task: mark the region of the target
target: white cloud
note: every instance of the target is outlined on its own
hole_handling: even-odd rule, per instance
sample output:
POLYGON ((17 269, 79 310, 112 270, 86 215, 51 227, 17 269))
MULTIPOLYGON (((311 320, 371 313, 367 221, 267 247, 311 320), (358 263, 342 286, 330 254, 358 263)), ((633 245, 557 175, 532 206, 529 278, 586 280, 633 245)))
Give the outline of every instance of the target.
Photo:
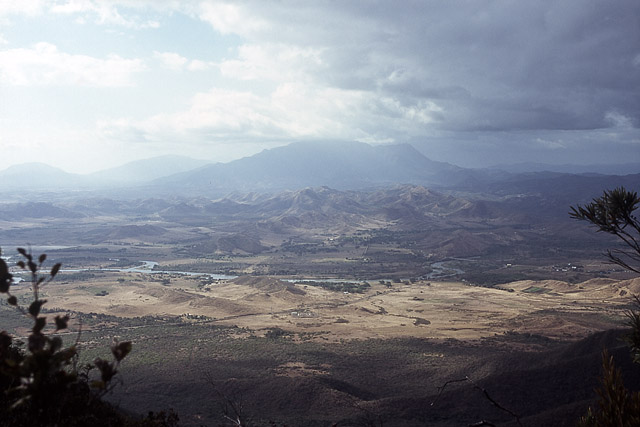
POLYGON ((618 128, 633 128, 633 122, 631 118, 624 115, 618 112, 614 111, 610 111, 605 114, 605 120, 610 123, 613 127, 618 128))
POLYGON ((203 71, 211 68, 215 65, 209 62, 198 60, 190 60, 175 52, 159 52, 155 51, 153 57, 157 59, 167 68, 174 70, 181 70, 185 69, 189 71, 203 71))
POLYGON ((176 70, 182 69, 188 61, 188 59, 176 53, 170 52, 159 52, 155 51, 154 54, 154 58, 158 59, 163 63, 165 67, 176 70))
POLYGON ((243 45, 238 48, 238 59, 227 60, 220 63, 220 69, 223 75, 243 80, 248 80, 293 81, 307 80, 320 73, 324 67, 322 59, 322 49, 312 48, 303 48, 281 44, 253 44, 251 45, 243 45))
POLYGON ((209 23, 211 26, 222 34, 236 34, 244 36, 252 34, 270 28, 269 23, 256 15, 252 10, 239 3, 213 2, 201 2, 199 9, 198 14, 201 19, 209 23))
POLYGON ((109 55, 104 60, 84 55, 74 55, 58 51, 57 46, 47 43, 41 42, 30 48, 11 49, 0 52, 0 73, 1 81, 5 84, 25 86, 59 85, 108 87, 129 86, 133 84, 132 76, 144 69, 143 61, 136 59, 127 59, 114 55, 109 55))
POLYGON ((214 65, 210 62, 207 62, 199 60, 190 60, 186 68, 190 71, 201 71, 206 70, 212 67, 214 65))
POLYGON ((151 5, 144 2, 127 2, 107 1, 85 0, 69 0, 65 3, 53 3, 49 5, 49 12, 56 14, 69 15, 78 15, 75 22, 82 23, 86 23, 88 15, 94 17, 94 23, 101 25, 115 25, 124 27, 137 29, 144 28, 158 28, 160 24, 158 21, 151 19, 143 19, 135 15, 129 16, 125 16, 121 13, 120 9, 124 8, 128 9, 138 7, 147 7, 151 5))
POLYGON ((558 150, 566 148, 566 146, 562 140, 553 140, 542 138, 537 138, 536 137, 535 142, 537 145, 546 149, 553 150, 558 150))
POLYGON ((43 9, 43 1, 39 0, 0 0, 0 16, 17 15, 24 15, 31 16, 36 15, 41 13, 43 9))
POLYGON ((127 140, 131 142, 186 141, 206 143, 228 139, 248 141, 257 138, 284 140, 306 138, 349 139, 373 141, 400 139, 424 134, 424 125, 436 120, 440 111, 439 107, 433 103, 423 101, 405 106, 396 100, 364 91, 335 89, 289 82, 280 85, 272 92, 262 97, 251 92, 216 89, 195 95, 188 109, 180 112, 160 114, 141 121, 124 119, 100 122, 100 128, 105 137, 127 140))

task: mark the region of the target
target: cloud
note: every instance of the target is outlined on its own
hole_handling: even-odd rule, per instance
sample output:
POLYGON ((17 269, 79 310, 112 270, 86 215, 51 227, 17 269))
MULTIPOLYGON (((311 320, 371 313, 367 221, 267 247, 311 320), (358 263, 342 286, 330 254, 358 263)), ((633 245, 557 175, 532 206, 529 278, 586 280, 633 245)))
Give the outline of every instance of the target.
POLYGON ((158 28, 160 24, 157 20, 149 19, 144 19, 136 15, 123 15, 121 10, 126 9, 129 11, 142 7, 150 7, 148 3, 143 1, 138 3, 130 2, 83 0, 69 0, 65 3, 52 3, 48 4, 48 11, 53 14, 70 15, 74 15, 78 16, 75 22, 85 23, 88 17, 93 17, 93 21, 97 24, 102 25, 113 25, 136 29, 149 28, 158 28))
POLYGON ((187 70, 192 71, 201 71, 209 69, 215 66, 210 62, 208 62, 200 60, 190 60, 186 66, 187 70))
POLYGON ((400 7, 385 1, 324 3, 316 2, 293 8, 285 2, 204 3, 201 18, 221 32, 241 35, 245 41, 236 58, 222 63, 222 72, 244 79, 266 79, 287 82, 293 69, 299 71, 299 78, 332 88, 363 91, 393 99, 402 104, 437 103, 441 109, 440 129, 476 131, 555 129, 559 130, 604 128, 612 125, 606 114, 610 111, 620 111, 636 127, 640 126, 640 77, 638 73, 640 1, 622 0, 615 3, 592 2, 585 6, 582 0, 525 2, 480 0, 470 3, 432 1, 406 2, 400 7), (278 51, 298 53, 280 62, 278 51))
POLYGON ((182 69, 185 65, 189 62, 188 59, 176 53, 170 52, 159 52, 155 51, 153 57, 159 60, 168 68, 176 70, 182 69))
POLYGON ((152 0, 111 0, 107 1, 95 0, 69 0, 65 1, 53 0, 0 0, 0 17, 13 15, 18 16, 33 16, 47 14, 76 16, 76 23, 85 23, 89 21, 99 25, 115 25, 133 29, 158 28, 161 24, 155 19, 144 18, 135 11, 146 13, 151 10, 169 12, 173 10, 180 11, 186 11, 192 8, 187 5, 178 5, 172 1, 152 0))
POLYGON ((100 109, 90 120, 100 117, 99 132, 111 140, 137 142, 146 147, 164 147, 173 143, 207 146, 217 141, 280 143, 296 139, 355 139, 363 141, 424 141, 455 157, 457 151, 468 150, 469 164, 481 157, 475 153, 485 149, 485 162, 493 161, 509 148, 519 155, 536 150, 559 158, 563 154, 591 156, 609 141, 612 146, 638 148, 640 120, 640 26, 640 4, 637 0, 591 1, 578 0, 519 2, 508 0, 443 1, 439 0, 358 0, 327 2, 285 2, 206 0, 180 2, 173 0, 68 0, 16 1, 0 0, 0 19, 10 22, 12 15, 22 14, 36 26, 43 15, 50 26, 83 23, 76 29, 110 53, 126 47, 146 60, 93 54, 83 55, 61 52, 68 41, 42 38, 48 42, 32 46, 19 45, 19 34, 9 27, 1 34, 12 43, 0 46, 0 85, 35 85, 132 86, 143 69, 146 77, 125 96, 130 100, 122 109, 124 97, 99 98, 100 109), (118 37, 103 38, 105 31, 117 31, 118 37), (129 31, 157 27, 154 31, 129 31), (168 79, 166 69, 176 73, 168 79))
POLYGON ((31 16, 36 15, 42 13, 44 1, 40 0, 23 0, 19 1, 11 0, 0 0, 0 17, 4 16, 15 15, 24 15, 31 16))
POLYGON ((196 60, 191 60, 175 52, 159 52, 155 51, 152 56, 161 62, 163 66, 169 69, 179 71, 179 70, 198 71, 203 71, 214 67, 216 65, 208 61, 196 60))
POLYGON ((144 69, 144 62, 138 59, 127 59, 114 55, 110 55, 103 59, 82 55, 74 55, 58 51, 57 46, 47 43, 41 42, 30 48, 19 48, 0 51, 0 73, 1 81, 5 84, 20 86, 43 86, 47 85, 72 86, 117 87, 133 85, 133 75, 144 69))
POLYGON ((103 133, 109 137, 124 139, 134 142, 143 142, 169 140, 196 140, 206 144, 216 140, 265 138, 271 140, 292 140, 302 138, 321 138, 375 141, 401 139, 421 134, 423 125, 436 121, 440 110, 436 104, 423 101, 410 105, 404 105, 391 98, 379 97, 367 92, 316 87, 299 83, 286 83, 278 86, 271 92, 263 96, 246 91, 216 89, 195 95, 188 110, 175 113, 160 114, 141 121, 135 121, 123 119, 101 122, 100 126, 103 133))
POLYGON ((257 14, 252 11, 252 6, 247 6, 248 3, 212 1, 204 1, 200 3, 199 9, 196 13, 199 18, 209 23, 216 30, 223 34, 236 34, 244 36, 261 32, 272 28, 268 22, 264 20, 257 14))
MULTIPOLYGON (((427 137, 435 132, 465 132, 577 131, 625 126, 632 129, 640 126, 640 77, 637 72, 638 49, 634 42, 640 35, 633 17, 640 17, 640 7, 631 0, 622 0, 615 9, 596 4, 581 8, 576 0, 560 3, 546 0, 534 3, 480 0, 461 7, 457 2, 424 1, 398 7, 383 1, 367 2, 365 9, 360 2, 310 3, 292 8, 287 3, 241 2, 200 2, 198 17, 222 34, 239 34, 244 42, 227 58, 216 65, 229 84, 195 95, 188 110, 157 115, 144 120, 119 122, 115 128, 133 140, 187 139, 260 138, 280 139, 331 138, 388 141, 427 137), (245 82, 251 82, 247 89, 239 90, 245 82)), ((180 54, 165 53, 156 55, 175 70, 198 66, 180 54)), ((558 150, 569 145, 560 137, 528 138, 532 145, 558 150)))
POLYGON ((541 138, 536 138, 535 141, 538 146, 551 150, 557 150, 566 148, 565 144, 563 144, 562 140, 552 140, 541 138))
POLYGON ((322 61, 322 50, 312 48, 304 48, 282 44, 254 44, 250 45, 243 45, 238 48, 237 59, 225 60, 220 65, 220 70, 223 75, 243 80, 261 80, 286 82, 297 81, 308 81, 315 78, 314 76, 323 72, 326 68, 322 61))
MULTIPOLYGON (((242 43, 236 55, 219 62, 220 72, 229 79, 256 81, 273 87, 293 82, 302 82, 320 88, 364 92, 405 105, 438 105, 439 118, 430 125, 439 129, 467 131, 558 129, 595 129, 613 126, 607 114, 613 110, 630 119, 633 127, 640 126, 640 77, 637 72, 640 54, 636 42, 640 37, 640 3, 635 0, 620 0, 614 3, 592 2, 585 6, 582 0, 519 2, 500 0, 479 0, 474 2, 410 1, 400 6, 384 1, 310 2, 293 6, 289 3, 248 0, 241 2, 210 0, 184 3, 171 1, 123 0, 106 2, 91 0, 70 0, 65 2, 47 2, 46 7, 51 13, 73 15, 100 23, 135 28, 159 26, 158 20, 149 17, 181 13, 206 22, 219 34, 240 36, 242 43)), ((202 70, 211 68, 211 62, 188 61, 180 52, 155 53, 165 66, 175 69, 202 70)), ((43 9, 42 2, 33 2, 23 10, 43 9)))
POLYGON ((605 119, 611 123, 613 127, 618 128, 629 128, 633 127, 633 119, 629 117, 623 115, 615 111, 610 111, 605 114, 605 119))

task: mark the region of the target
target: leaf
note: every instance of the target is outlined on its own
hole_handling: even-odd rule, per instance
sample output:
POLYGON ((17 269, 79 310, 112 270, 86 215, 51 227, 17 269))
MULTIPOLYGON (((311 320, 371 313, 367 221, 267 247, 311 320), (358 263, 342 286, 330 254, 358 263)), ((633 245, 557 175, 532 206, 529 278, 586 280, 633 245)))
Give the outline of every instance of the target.
POLYGON ((31 303, 29 307, 28 311, 33 317, 37 317, 39 315, 41 307, 45 302, 46 304, 46 300, 36 300, 31 303))
POLYGON ((43 253, 43 254, 40 255, 38 260, 41 265, 46 259, 47 257, 47 255, 43 253))
POLYGON ((9 291, 9 288, 12 281, 12 276, 9 272, 8 267, 4 260, 0 259, 0 293, 5 293, 9 291))
POLYGON ((61 267, 62 264, 60 263, 56 263, 52 268, 50 274, 51 279, 53 279, 59 271, 61 267))
POLYGON ((40 334, 43 328, 45 327, 46 323, 46 318, 44 317, 38 317, 35 322, 34 326, 32 330, 34 334, 40 334))
POLYGON ((25 265, 24 261, 19 261, 15 264, 18 266, 23 269, 26 269, 26 265, 25 265))
POLYGON ((62 330, 67 328, 67 324, 69 319, 69 315, 61 316, 57 316, 55 317, 56 331, 62 330))
POLYGON ((49 346, 51 350, 50 350, 53 354, 62 348, 62 338, 58 337, 54 337, 49 339, 49 346))
POLYGON ((31 256, 26 252, 27 251, 23 248, 17 248, 17 251, 22 255, 28 258, 31 256))
POLYGON ((7 293, 9 290, 11 282, 11 275, 9 275, 2 278, 0 278, 0 293, 7 293))
POLYGON ((4 275, 6 276, 0 277, 0 293, 6 293, 10 290, 9 289, 12 282, 12 276, 13 275, 9 274, 4 275))
POLYGON ((118 362, 122 361, 130 352, 132 348, 132 343, 129 341, 125 341, 127 342, 115 343, 112 347, 112 352, 115 358, 118 362))
POLYGON ((77 350, 75 346, 70 347, 62 350, 58 352, 56 356, 60 362, 67 363, 77 354, 77 350))
MULTIPOLYGON (((6 331, 2 331, 1 333, 0 331, 0 350, 5 351, 9 348, 12 342, 12 338, 6 331)), ((5 362, 7 361, 11 359, 7 359, 6 358, 5 362)))
POLYGON ((62 349, 62 339, 59 337, 57 336, 50 339, 50 346, 51 350, 53 353, 57 352, 61 347, 62 349))
POLYGON ((28 348, 30 352, 34 353, 38 351, 43 349, 46 343, 46 338, 43 334, 39 333, 32 333, 28 338, 28 348))
POLYGON ((100 372, 102 381, 106 384, 110 382, 113 377, 117 372, 113 368, 112 364, 100 358, 95 358, 94 364, 100 372))
POLYGON ((17 298, 14 296, 10 296, 7 300, 8 304, 15 306, 17 305, 17 298))

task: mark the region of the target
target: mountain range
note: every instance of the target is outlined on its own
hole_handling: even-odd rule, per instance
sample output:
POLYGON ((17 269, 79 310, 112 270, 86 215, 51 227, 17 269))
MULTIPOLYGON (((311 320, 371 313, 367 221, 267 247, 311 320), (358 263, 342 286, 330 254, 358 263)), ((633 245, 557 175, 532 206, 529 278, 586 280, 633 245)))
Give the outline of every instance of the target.
MULTIPOLYGON (((131 162, 119 167, 85 175, 71 174, 41 163, 29 163, 12 167, 0 172, 0 192, 51 191, 66 191, 70 190, 95 191, 112 197, 121 194, 134 198, 153 195, 165 197, 171 195, 219 197, 233 193, 272 193, 324 186, 340 190, 371 189, 400 184, 422 185, 431 188, 500 195, 539 192, 579 192, 580 196, 593 195, 593 190, 622 185, 633 187, 640 180, 638 174, 623 177, 590 173, 569 173, 547 170, 541 165, 537 165, 534 172, 516 172, 517 168, 507 167, 503 169, 466 169, 447 163, 434 161, 426 157, 409 144, 379 145, 375 146, 358 142, 330 142, 320 143, 301 142, 263 151, 255 155, 226 163, 211 163, 182 156, 165 156, 131 162)), ((619 170, 633 171, 633 163, 619 170)))

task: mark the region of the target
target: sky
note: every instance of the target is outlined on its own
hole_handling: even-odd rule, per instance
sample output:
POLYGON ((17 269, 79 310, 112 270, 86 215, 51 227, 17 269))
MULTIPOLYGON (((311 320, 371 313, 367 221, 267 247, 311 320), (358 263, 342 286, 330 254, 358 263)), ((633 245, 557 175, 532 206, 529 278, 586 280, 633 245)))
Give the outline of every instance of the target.
POLYGON ((429 158, 471 168, 530 161, 555 164, 602 164, 640 162, 640 0, 401 0, 216 1, 138 0, 0 0, 0 169, 25 162, 44 162, 69 172, 87 173, 142 159, 175 153, 213 162, 225 162, 296 141, 360 141, 374 144, 411 143, 429 158))

